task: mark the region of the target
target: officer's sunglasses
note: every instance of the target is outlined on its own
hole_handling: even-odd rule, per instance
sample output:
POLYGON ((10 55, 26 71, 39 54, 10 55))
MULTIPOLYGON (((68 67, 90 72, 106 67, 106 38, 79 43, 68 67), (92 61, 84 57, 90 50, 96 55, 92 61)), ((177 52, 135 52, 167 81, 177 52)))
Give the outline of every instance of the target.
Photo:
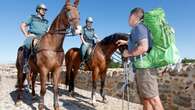
POLYGON ((41 10, 47 11, 47 9, 43 8, 38 8, 41 10))

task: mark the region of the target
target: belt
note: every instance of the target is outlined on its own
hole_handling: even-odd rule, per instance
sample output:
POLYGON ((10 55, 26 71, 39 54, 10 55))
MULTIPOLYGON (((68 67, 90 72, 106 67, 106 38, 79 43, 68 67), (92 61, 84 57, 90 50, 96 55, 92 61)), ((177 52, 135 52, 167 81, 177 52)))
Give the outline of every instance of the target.
POLYGON ((132 58, 132 61, 136 61, 143 58, 143 57, 147 55, 147 53, 144 53, 144 54, 136 56, 132 58))
POLYGON ((37 36, 37 37, 41 37, 42 35, 34 32, 30 32, 30 31, 28 32, 37 36))

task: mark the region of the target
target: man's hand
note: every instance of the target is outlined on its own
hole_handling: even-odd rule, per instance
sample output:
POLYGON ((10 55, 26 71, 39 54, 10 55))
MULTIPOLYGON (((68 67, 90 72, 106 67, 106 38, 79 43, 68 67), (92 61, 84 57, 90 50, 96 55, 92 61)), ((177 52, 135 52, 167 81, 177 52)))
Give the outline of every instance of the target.
POLYGON ((100 42, 101 40, 100 39, 96 39, 96 42, 100 42))
POLYGON ((35 46, 38 42, 39 40, 35 38, 33 42, 33 46, 35 46))
POLYGON ((124 56, 126 58, 131 56, 128 51, 129 50, 124 50, 123 54, 123 58, 124 56))
POLYGON ((86 45, 87 47, 88 43, 84 41, 83 41, 84 45, 86 45))
POLYGON ((115 43, 119 46, 123 45, 127 45, 128 43, 128 41, 123 40, 119 40, 115 43))
POLYGON ((29 38, 27 37, 36 37, 36 35, 31 33, 26 33, 25 36, 25 37, 29 38))

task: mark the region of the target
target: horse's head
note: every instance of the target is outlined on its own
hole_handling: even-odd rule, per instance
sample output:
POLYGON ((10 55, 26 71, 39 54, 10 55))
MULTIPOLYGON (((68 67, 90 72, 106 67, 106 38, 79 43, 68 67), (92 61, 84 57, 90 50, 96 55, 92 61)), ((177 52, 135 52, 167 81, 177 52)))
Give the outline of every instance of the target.
POLYGON ((102 47, 105 52, 109 52, 107 51, 109 50, 113 51, 111 53, 117 50, 118 48, 122 56, 123 51, 126 49, 127 49, 127 47, 129 46, 125 45, 118 46, 117 43, 118 40, 123 40, 127 41, 128 39, 129 34, 123 33, 116 33, 111 35, 107 37, 105 37, 102 41, 101 39, 100 43, 102 47))
POLYGON ((66 3, 65 8, 65 12, 67 16, 69 24, 72 30, 73 34, 77 35, 81 34, 82 26, 81 28, 80 21, 80 17, 78 9, 79 0, 75 0, 74 5, 71 5, 70 0, 67 0, 66 3))
MULTIPOLYGON (((128 45, 121 45, 119 46, 116 44, 118 47, 117 47, 121 54, 122 61, 126 61, 128 58, 123 57, 122 54, 124 51, 124 50, 128 49, 128 45)), ((115 35, 119 36, 118 39, 119 40, 123 40, 127 41, 128 39, 129 34, 122 33, 118 33, 115 35)))

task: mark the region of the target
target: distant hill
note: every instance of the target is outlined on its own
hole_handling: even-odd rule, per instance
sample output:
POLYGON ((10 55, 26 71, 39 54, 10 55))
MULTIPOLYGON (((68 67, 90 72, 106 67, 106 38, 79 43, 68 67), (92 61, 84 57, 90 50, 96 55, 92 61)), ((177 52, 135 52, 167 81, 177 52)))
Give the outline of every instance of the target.
POLYGON ((195 59, 191 59, 185 58, 182 60, 182 63, 195 63, 195 59))

